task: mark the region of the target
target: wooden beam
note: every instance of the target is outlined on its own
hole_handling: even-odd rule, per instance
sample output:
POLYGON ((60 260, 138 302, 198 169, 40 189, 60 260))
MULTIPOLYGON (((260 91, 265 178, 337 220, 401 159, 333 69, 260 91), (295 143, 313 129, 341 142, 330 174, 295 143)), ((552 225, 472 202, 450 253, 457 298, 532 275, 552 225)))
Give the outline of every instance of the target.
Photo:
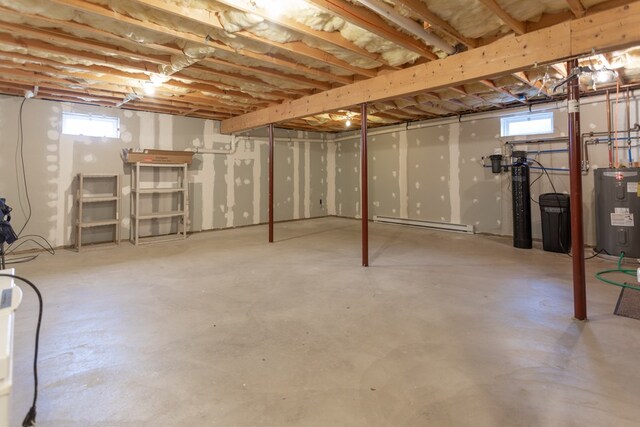
POLYGON ((575 16, 575 17, 580 18, 584 16, 586 12, 586 10, 580 0, 566 0, 572 12, 575 16))
POLYGON ((635 34, 640 34, 638 30, 637 12, 640 7, 640 2, 635 2, 607 11, 571 21, 572 43, 571 57, 576 57, 592 52, 600 53, 632 47, 638 44, 635 34), (610 16, 610 20, 600 19, 604 16, 610 16))
POLYGON ((395 4, 403 6, 410 10, 417 15, 432 27, 441 31, 461 43, 470 48, 474 48, 478 46, 477 40, 465 37, 446 21, 441 18, 430 10, 428 6, 421 0, 395 0, 395 4))
POLYGON ((308 2, 330 12, 359 27, 379 36, 391 41, 396 44, 429 59, 434 60, 438 58, 426 45, 390 26, 378 15, 362 7, 356 6, 344 0, 308 0, 308 2))
POLYGON ((525 23, 514 18, 510 15, 494 0, 480 0, 481 4, 482 3, 496 15, 508 26, 513 30, 516 34, 521 35, 526 33, 526 25, 525 23))
POLYGON ((565 58, 588 54, 593 50, 613 50, 640 43, 640 32, 635 30, 640 26, 640 2, 635 3, 557 25, 520 36, 505 37, 491 44, 439 60, 396 71, 367 80, 281 104, 223 121, 221 128, 224 133, 236 132, 299 117, 307 116, 363 103, 395 98, 440 89, 525 70, 536 65, 543 65, 556 62, 565 58))

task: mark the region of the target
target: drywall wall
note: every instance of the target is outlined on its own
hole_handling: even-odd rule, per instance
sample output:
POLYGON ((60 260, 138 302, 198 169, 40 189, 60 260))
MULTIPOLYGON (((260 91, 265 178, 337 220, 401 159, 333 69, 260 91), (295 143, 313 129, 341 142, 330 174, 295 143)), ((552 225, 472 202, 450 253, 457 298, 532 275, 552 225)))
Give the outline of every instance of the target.
MULTIPOLYGON (((123 148, 151 148, 173 150, 184 150, 190 148, 233 149, 233 144, 228 137, 219 134, 219 122, 185 117, 29 99, 22 104, 23 98, 0 96, 0 149, 2 153, 0 157, 0 193, 14 209, 12 223, 15 229, 20 229, 31 211, 31 217, 24 233, 44 235, 54 246, 72 245, 74 241, 76 174, 81 173, 122 174, 121 232, 124 239, 128 238, 130 227, 130 167, 121 160, 120 153, 123 148), (64 111, 119 117, 121 133, 118 139, 62 135, 62 115, 64 111), (24 172, 30 193, 27 201, 21 165, 20 155, 24 156, 24 172)), ((189 231, 197 231, 241 226, 266 222, 268 217, 268 143, 260 134, 238 138, 235 153, 227 155, 196 154, 189 169, 189 231)), ((288 140, 276 142, 275 159, 275 200, 277 221, 327 215, 327 160, 328 144, 321 141, 311 142, 298 139, 319 139, 320 135, 277 130, 276 137, 288 140)), ((141 228, 142 234, 174 232, 178 224, 169 222, 150 223, 141 228)), ((173 206, 166 196, 158 196, 143 203, 142 209, 157 209, 173 206)), ((112 231, 93 229, 86 232, 88 241, 106 239, 112 231)), ((146 176, 157 186, 170 179, 167 174, 156 171, 146 176)))
MULTIPOLYGON (((506 152, 505 143, 511 141, 532 141, 545 137, 567 137, 567 120, 566 101, 535 107, 554 112, 554 134, 512 138, 500 138, 500 114, 524 114, 520 111, 465 116, 459 119, 442 120, 369 131, 369 216, 381 215, 415 219, 423 219, 473 225, 478 232, 506 235, 512 235, 512 199, 509 173, 493 174, 489 168, 483 167, 482 157, 498 152, 506 152)), ((342 134, 336 138, 335 173, 336 214, 349 217, 360 217, 359 170, 359 133, 342 134)), ((589 145, 590 171, 583 175, 583 191, 586 244, 595 245, 594 198, 593 169, 608 166, 607 144, 589 145)), ((606 104, 603 97, 583 98, 581 110, 581 129, 583 133, 607 131, 606 104)), ((550 180, 537 169, 531 169, 531 193, 534 200, 546 192, 569 192, 568 172, 549 171, 550 180)), ((568 152, 534 154, 535 150, 566 149, 567 143, 542 144, 529 142, 516 148, 531 151, 530 157, 535 158, 547 168, 568 168, 568 152)), ((532 225, 534 238, 542 238, 540 208, 532 202, 532 225)), ((640 123, 638 97, 632 96, 630 107, 630 124, 640 123)), ((617 116, 620 129, 628 129, 624 103, 620 102, 617 116)), ((633 159, 640 160, 640 152, 634 148, 633 159)), ((615 118, 615 105, 612 109, 615 118)))

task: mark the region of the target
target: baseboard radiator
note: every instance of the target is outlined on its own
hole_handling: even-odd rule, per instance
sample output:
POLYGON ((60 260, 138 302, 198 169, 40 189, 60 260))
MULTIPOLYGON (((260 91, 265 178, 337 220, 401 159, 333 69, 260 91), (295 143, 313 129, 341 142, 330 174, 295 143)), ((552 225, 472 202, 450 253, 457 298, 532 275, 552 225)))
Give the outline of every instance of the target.
POLYGON ((411 226, 446 231, 460 232, 473 234, 474 230, 473 225, 469 225, 423 220, 400 218, 381 216, 374 216, 374 222, 385 224, 390 224, 411 226))

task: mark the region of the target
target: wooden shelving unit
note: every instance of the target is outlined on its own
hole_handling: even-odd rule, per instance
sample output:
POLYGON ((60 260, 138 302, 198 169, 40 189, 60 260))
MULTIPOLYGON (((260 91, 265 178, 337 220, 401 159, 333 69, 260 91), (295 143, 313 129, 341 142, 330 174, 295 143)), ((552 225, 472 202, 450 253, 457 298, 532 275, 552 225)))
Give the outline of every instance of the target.
POLYGON ((79 252, 83 246, 83 231, 88 228, 109 227, 113 227, 113 240, 101 242, 92 242, 92 244, 101 243, 107 243, 120 244, 120 175, 114 174, 85 174, 81 173, 76 176, 78 185, 76 196, 77 211, 76 224, 76 238, 75 247, 79 252), (102 209, 107 209, 113 211, 109 218, 104 218, 96 219, 95 213, 102 209))
POLYGON ((139 163, 132 165, 131 182, 131 229, 130 240, 135 245, 173 240, 186 238, 188 211, 188 172, 186 163, 172 164, 139 163), (176 233, 140 236, 140 221, 150 221, 175 218, 178 222, 176 233), (144 169, 149 169, 159 171, 169 169, 175 172, 175 180, 158 184, 141 179, 141 174, 144 169), (153 206, 153 198, 161 195, 167 195, 172 196, 171 204, 177 209, 163 211, 157 210, 143 211, 141 204, 148 200, 153 206), (152 185, 161 185, 156 188, 152 185))

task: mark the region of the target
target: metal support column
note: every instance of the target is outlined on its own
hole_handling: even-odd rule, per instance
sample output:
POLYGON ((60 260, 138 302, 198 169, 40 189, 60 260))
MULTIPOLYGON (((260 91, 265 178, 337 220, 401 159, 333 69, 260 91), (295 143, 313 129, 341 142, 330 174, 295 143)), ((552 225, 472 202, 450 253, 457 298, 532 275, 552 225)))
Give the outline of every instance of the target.
MULTIPOLYGON (((581 158, 580 134, 579 89, 579 79, 575 78, 568 83, 568 121, 569 143, 570 193, 571 230, 573 254, 572 258, 573 274, 574 308, 575 319, 586 320, 587 315, 585 270, 583 224, 581 158)), ((572 70, 578 67, 578 60, 574 59, 567 62, 567 69, 572 70)))
POLYGON ((360 155, 361 159, 361 203, 362 225, 362 266, 369 266, 368 235, 368 175, 367 140, 367 104, 363 103, 361 106, 361 151, 360 155))
POLYGON ((274 240, 274 125, 270 123, 268 127, 269 139, 269 203, 268 209, 269 219, 269 241, 271 244, 274 240))

